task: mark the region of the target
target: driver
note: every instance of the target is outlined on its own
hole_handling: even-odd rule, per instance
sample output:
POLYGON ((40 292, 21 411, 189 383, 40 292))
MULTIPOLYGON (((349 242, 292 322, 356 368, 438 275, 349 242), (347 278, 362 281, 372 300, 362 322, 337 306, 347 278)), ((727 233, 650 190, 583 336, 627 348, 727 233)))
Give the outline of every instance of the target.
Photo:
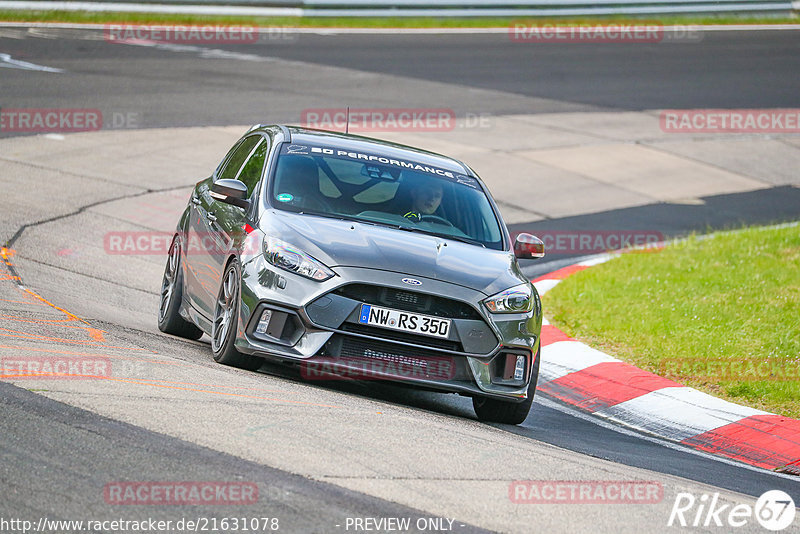
POLYGON ((437 180, 433 179, 422 182, 410 191, 411 201, 411 209, 403 216, 415 222, 419 222, 424 215, 434 215, 439 208, 443 197, 443 185, 437 180))

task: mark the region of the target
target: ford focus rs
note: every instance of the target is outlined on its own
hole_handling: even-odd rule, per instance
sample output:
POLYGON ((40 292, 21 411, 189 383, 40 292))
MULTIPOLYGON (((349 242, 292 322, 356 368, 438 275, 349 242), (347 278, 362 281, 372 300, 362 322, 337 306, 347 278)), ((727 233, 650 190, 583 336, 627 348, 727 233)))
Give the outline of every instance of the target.
POLYGON ((215 361, 255 371, 267 359, 299 366, 304 377, 322 379, 335 377, 395 381, 436 391, 457 393, 472 397, 475 411, 480 420, 517 424, 527 418, 538 378, 542 313, 538 294, 521 272, 517 260, 544 256, 542 241, 522 233, 513 242, 495 204, 480 178, 466 164, 437 154, 369 138, 292 127, 260 125, 252 128, 234 145, 211 176, 196 184, 173 238, 160 292, 159 327, 165 333, 196 339, 208 333, 215 361))

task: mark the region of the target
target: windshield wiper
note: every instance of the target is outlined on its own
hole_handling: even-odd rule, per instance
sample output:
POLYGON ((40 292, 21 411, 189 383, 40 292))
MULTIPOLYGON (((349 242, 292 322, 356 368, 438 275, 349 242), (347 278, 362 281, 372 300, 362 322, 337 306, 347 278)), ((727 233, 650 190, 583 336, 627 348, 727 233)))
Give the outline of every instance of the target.
POLYGON ((302 209, 298 211, 290 210, 286 210, 299 214, 312 215, 344 221, 357 222, 363 222, 361 220, 344 215, 334 213, 313 211, 314 210, 304 210, 302 209))
POLYGON ((311 210, 300 210, 293 213, 314 215, 344 221, 357 222, 363 224, 386 227, 410 232, 423 234, 457 241, 468 244, 480 246, 486 249, 486 245, 480 241, 465 237, 457 236, 424 230, 413 226, 407 226, 389 222, 358 218, 342 214, 329 213, 319 212, 311 210))
POLYGON ((465 237, 457 236, 436 232, 432 232, 413 227, 398 225, 396 227, 401 230, 429 235, 445 239, 449 239, 469 244, 481 246, 483 248, 487 248, 482 242, 465 237))

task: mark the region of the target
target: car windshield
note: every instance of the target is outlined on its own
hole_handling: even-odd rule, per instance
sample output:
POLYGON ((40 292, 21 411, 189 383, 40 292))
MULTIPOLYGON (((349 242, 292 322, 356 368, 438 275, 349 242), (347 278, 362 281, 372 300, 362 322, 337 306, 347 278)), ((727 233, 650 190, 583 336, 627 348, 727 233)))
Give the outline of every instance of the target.
POLYGON ((493 249, 502 249, 502 236, 499 223, 487 197, 476 179, 453 171, 404 159, 325 146, 314 146, 295 144, 283 144, 275 169, 271 187, 272 205, 282 210, 317 214, 389 226, 404 230, 425 233, 454 239, 493 249))

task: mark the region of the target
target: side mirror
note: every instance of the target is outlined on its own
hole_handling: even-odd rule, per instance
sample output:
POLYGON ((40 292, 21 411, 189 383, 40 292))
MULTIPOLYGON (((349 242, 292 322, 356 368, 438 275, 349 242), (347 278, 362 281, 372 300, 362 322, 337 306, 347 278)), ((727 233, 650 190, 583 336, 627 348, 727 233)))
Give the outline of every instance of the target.
POLYGON ((233 179, 220 179, 213 183, 211 189, 210 196, 215 199, 226 203, 246 209, 249 206, 247 186, 241 181, 233 179))
POLYGON ((537 259, 545 256, 545 249, 543 241, 537 237, 533 235, 525 233, 521 233, 516 238, 514 245, 514 253, 517 259, 537 259))

